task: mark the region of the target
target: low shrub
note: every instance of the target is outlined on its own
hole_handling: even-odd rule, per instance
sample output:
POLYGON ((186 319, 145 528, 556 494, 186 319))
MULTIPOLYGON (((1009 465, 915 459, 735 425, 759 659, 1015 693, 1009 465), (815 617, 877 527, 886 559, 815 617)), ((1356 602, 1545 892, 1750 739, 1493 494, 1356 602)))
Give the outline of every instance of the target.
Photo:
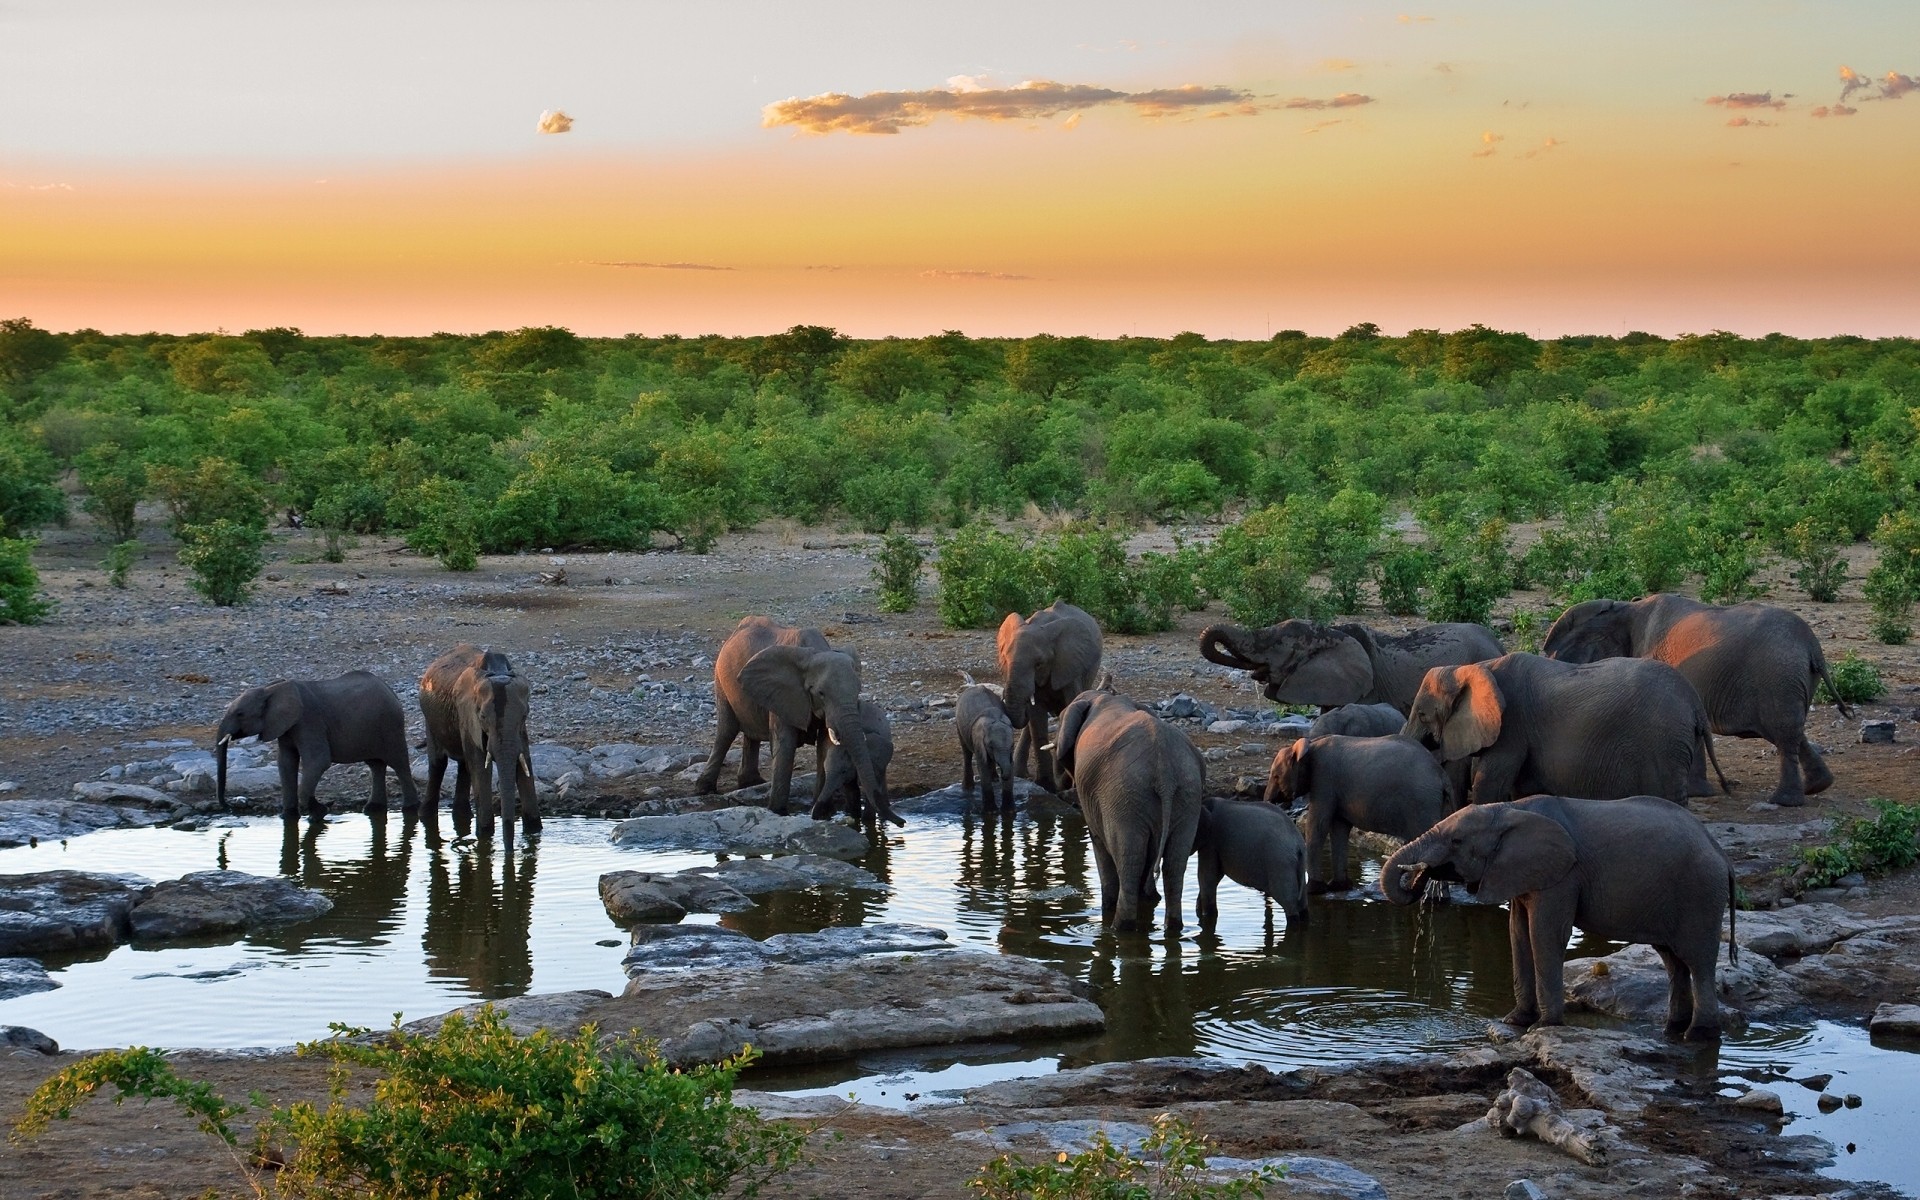
POLYGON ((116 544, 133 540, 137 531, 136 508, 148 491, 149 484, 146 464, 113 442, 95 444, 81 454, 77 466, 78 478, 86 493, 81 507, 99 522, 107 539, 116 544))
POLYGON ((38 623, 53 610, 54 603, 39 592, 39 578, 30 558, 34 543, 32 539, 0 538, 0 625, 22 625, 38 623))
POLYGON ((1026 612, 1040 605, 1038 582, 1032 575, 1028 542, 1022 538, 977 522, 967 524, 939 543, 934 564, 939 578, 937 604, 941 620, 948 628, 993 629, 1010 612, 1026 612))
POLYGON ((1515 566, 1508 539, 1506 521, 1498 517, 1483 521, 1453 521, 1429 528, 1429 545, 1435 564, 1428 578, 1425 614, 1428 620, 1438 623, 1453 622, 1489 623, 1493 604, 1513 591, 1515 566))
POLYGON ((1286 1178, 1284 1167, 1263 1166, 1237 1178, 1222 1179, 1207 1167, 1209 1143, 1186 1122, 1170 1114, 1159 1115, 1136 1153, 1113 1144, 1103 1131, 1095 1131, 1090 1149, 1075 1153, 1064 1152, 1035 1162, 1016 1154, 1006 1154, 986 1165, 966 1186, 988 1200, 1259 1200, 1268 1185, 1286 1178))
POLYGON ((148 471, 153 487, 169 507, 169 531, 177 538, 183 538, 186 527, 210 525, 219 520, 265 528, 269 502, 264 486, 235 462, 216 456, 200 459, 192 469, 157 464, 148 471))
POLYGON ((424 482, 415 491, 411 501, 417 520, 406 536, 407 545, 417 552, 434 556, 446 570, 469 571, 476 569, 479 544, 478 525, 473 502, 464 488, 450 479, 435 477, 424 482))
POLYGON ((1782 547, 1785 556, 1794 566, 1793 579, 1811 601, 1824 603, 1835 602, 1847 577, 1846 565, 1841 555, 1842 531, 1813 518, 1804 518, 1785 530, 1782 547))
POLYGON ((1885 687, 1879 672, 1872 663, 1850 651, 1828 665, 1828 673, 1834 685, 1830 690, 1823 679, 1816 690, 1816 699, 1822 703, 1833 703, 1837 701, 1853 704, 1872 702, 1885 694, 1885 687))
POLYGON ((883 612, 900 613, 912 611, 918 605, 920 574, 925 557, 924 553, 912 539, 902 534, 887 534, 874 558, 873 577, 879 589, 879 606, 883 612))
POLYGON ((1902 572, 1883 561, 1869 570, 1863 585, 1863 593, 1870 606, 1870 630, 1877 640, 1888 645, 1905 644, 1912 635, 1912 608, 1915 597, 1913 585, 1902 572))
POLYGON ((1396 541, 1380 557, 1376 565, 1376 581, 1382 605, 1389 614, 1400 616, 1413 616, 1421 613, 1421 590, 1433 567, 1432 556, 1422 549, 1396 541))
POLYGON ((109 585, 117 589, 126 589, 129 585, 131 571, 139 556, 140 542, 130 539, 113 544, 101 564, 108 574, 109 585))
POLYGON ((215 605, 225 607, 240 603, 251 595, 254 583, 265 565, 263 548, 268 536, 263 528, 223 517, 204 525, 190 525, 181 530, 182 547, 178 558, 194 575, 189 585, 215 605))
POLYGON ((1836 820, 1832 832, 1833 841, 1825 845, 1800 849, 1802 878, 1808 887, 1825 887, 1851 874, 1879 874, 1908 867, 1920 860, 1920 804, 1904 804, 1884 799, 1871 800, 1877 816, 1836 820))
POLYGON ((925 470, 915 465, 896 468, 876 468, 846 480, 841 489, 841 502, 846 512, 867 533, 884 533, 893 527, 920 528, 929 522, 934 486, 925 470))

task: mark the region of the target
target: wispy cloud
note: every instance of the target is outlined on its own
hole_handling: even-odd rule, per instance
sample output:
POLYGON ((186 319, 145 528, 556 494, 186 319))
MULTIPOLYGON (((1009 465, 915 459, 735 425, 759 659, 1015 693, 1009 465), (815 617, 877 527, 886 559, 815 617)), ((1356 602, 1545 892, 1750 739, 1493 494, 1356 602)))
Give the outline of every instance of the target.
POLYGON ((1842 85, 1837 102, 1832 106, 1819 106, 1812 115, 1819 116, 1851 115, 1858 110, 1846 106, 1846 102, 1858 92, 1862 101, 1897 100, 1912 92, 1920 90, 1920 81, 1913 76, 1890 70, 1875 80, 1844 64, 1839 67, 1838 75, 1842 85))
POLYGON ((1704 102, 1709 105, 1739 110, 1750 109, 1769 109, 1778 110, 1786 108, 1786 98, 1776 99, 1771 92, 1739 92, 1710 96, 1704 102))
POLYGON ((927 269, 919 272, 920 278, 960 281, 1013 282, 1033 281, 1034 277, 1029 275, 994 271, 972 270, 927 269))
POLYGON ((1333 72, 1349 72, 1357 69, 1358 65, 1354 60, 1343 58, 1331 58, 1322 60, 1321 69, 1333 72))
POLYGON ((1750 127, 1774 127, 1777 123, 1766 119, 1743 116, 1735 116, 1730 118, 1724 123, 1729 127, 1737 128, 1750 127))
POLYGON ((39 192, 66 191, 70 192, 75 190, 72 184, 61 182, 54 182, 34 184, 26 184, 11 182, 7 182, 3 185, 9 189, 39 192))
POLYGON ((1879 82, 1879 94, 1873 99, 1898 99, 1907 94, 1920 89, 1920 82, 1912 76, 1889 70, 1879 82))
POLYGON ((1364 94, 1352 92, 1344 92, 1329 98, 1293 97, 1278 103, 1275 107, 1287 109, 1322 110, 1355 107, 1375 102, 1372 97, 1364 94))
POLYGON ((1538 145, 1522 153, 1519 157, 1523 159, 1533 159, 1549 153, 1564 144, 1556 138, 1550 136, 1538 145))
POLYGON ((1481 146, 1472 152, 1470 156, 1476 158, 1490 157, 1498 153, 1498 144, 1505 140, 1503 135, 1490 131, 1484 131, 1481 136, 1481 146))
POLYGON ((737 269, 729 266, 690 262, 656 262, 613 260, 602 260, 586 263, 590 266, 631 269, 690 271, 733 271, 737 269))
POLYGON ((903 129, 928 125, 941 116, 1001 122, 1039 120, 1104 106, 1131 106, 1140 116, 1159 117, 1183 112, 1244 106, 1254 99, 1251 93, 1224 86, 1187 85, 1137 92, 1035 79, 1006 88, 984 87, 976 77, 956 77, 943 89, 871 92, 858 96, 839 92, 792 98, 767 105, 763 111, 763 127, 789 126, 811 133, 897 134, 903 129))
POLYGON ((563 134, 569 132, 574 122, 570 116, 560 109, 543 110, 537 124, 537 131, 542 134, 563 134))
POLYGON ((1316 134, 1334 126, 1346 123, 1345 118, 1331 118, 1318 121, 1301 132, 1308 135, 1316 134))
POLYGON ((1857 113, 1859 109, 1839 103, 1830 106, 1826 105, 1817 106, 1811 110, 1811 115, 1816 118, 1824 119, 1830 117, 1838 118, 1851 116, 1857 113))
POLYGON ((1396 21, 1401 24, 1417 24, 1432 23, 1436 18, 1430 15, 1411 15, 1404 13, 1397 15, 1396 21))
POLYGON ((1842 64, 1839 68, 1839 75, 1842 85, 1839 101, 1844 103, 1854 92, 1871 86, 1871 81, 1854 70, 1850 66, 1842 64))

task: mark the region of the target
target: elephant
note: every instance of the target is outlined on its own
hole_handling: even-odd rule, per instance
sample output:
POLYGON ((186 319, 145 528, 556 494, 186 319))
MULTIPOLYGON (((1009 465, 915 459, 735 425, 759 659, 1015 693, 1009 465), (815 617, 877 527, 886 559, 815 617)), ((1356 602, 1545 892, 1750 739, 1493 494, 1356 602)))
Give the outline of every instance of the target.
POLYGON ((1521 801, 1464 807, 1389 857, 1380 874, 1383 891, 1396 904, 1410 904, 1430 881, 1459 881, 1485 903, 1508 903, 1516 1007, 1501 1020, 1516 1027, 1561 1024, 1564 1016, 1563 961, 1573 926, 1600 938, 1653 945, 1668 971, 1670 987, 1666 1032, 1693 1040, 1714 1040, 1721 1026, 1715 979, 1722 908, 1729 913, 1728 956, 1737 965, 1735 880, 1724 853, 1699 820, 1685 809, 1648 795, 1602 801, 1541 794, 1521 801))
POLYGON ((1289 813, 1272 805, 1214 797, 1205 799, 1196 835, 1199 886, 1196 907, 1201 932, 1212 934, 1218 921, 1217 887, 1222 876, 1263 895, 1270 902, 1277 902, 1286 914, 1289 932, 1303 926, 1308 920, 1306 878, 1308 861, 1306 844, 1289 813))
POLYGON ((963 791, 973 791, 977 775, 984 805, 991 808, 994 803, 993 790, 997 781, 1000 803, 1010 809, 1013 804, 1013 725, 1001 696, 994 689, 981 685, 970 685, 961 690, 955 706, 955 726, 963 758, 963 791))
POLYGON ((1013 612, 1004 619, 997 633, 998 662, 1005 682, 1004 702, 1014 729, 1021 732, 1014 757, 1019 774, 1026 774, 1029 747, 1033 747, 1035 781, 1057 793, 1064 789, 1046 748, 1049 719, 1060 714, 1076 696, 1095 687, 1102 656, 1102 634, 1096 621, 1082 609, 1058 600, 1026 619, 1013 612))
POLYGON ((1122 932, 1143 931, 1160 899, 1154 880, 1158 873, 1166 893, 1165 927, 1168 936, 1177 936, 1182 927, 1181 898, 1185 866, 1193 851, 1205 790, 1205 768, 1200 753, 1183 733, 1113 691, 1088 691, 1075 698, 1062 713, 1054 761, 1065 779, 1076 789, 1100 876, 1102 923, 1122 932))
MULTIPOLYGON (((827 746, 812 814, 816 818, 828 818, 841 807, 857 821, 871 822, 876 813, 869 808, 863 816, 855 767, 843 744, 830 741, 827 746)), ((881 788, 887 789, 887 773, 894 751, 891 729, 885 710, 863 697, 859 703, 860 722, 881 788)))
POLYGON ((1323 736, 1303 738, 1279 749, 1272 762, 1264 799, 1281 806, 1304 798, 1309 891, 1315 894, 1351 889, 1347 852, 1348 834, 1354 827, 1405 840, 1419 836, 1445 816, 1452 806, 1453 790, 1443 767, 1419 743, 1396 734, 1382 737, 1323 736), (1331 840, 1332 873, 1321 873, 1322 852, 1331 840))
POLYGON ((422 676, 418 696, 425 723, 428 766, 427 827, 431 832, 437 824, 439 799, 449 759, 456 765, 452 811, 456 835, 466 837, 472 825, 474 803, 479 813, 477 837, 489 842, 494 834, 496 777, 502 818, 503 839, 513 842, 516 816, 527 837, 538 833, 542 825, 531 760, 527 728, 531 689, 502 652, 461 643, 432 662, 422 676))
MULTIPOLYGON (((1649 658, 1672 665, 1699 692, 1716 735, 1763 738, 1778 750, 1781 777, 1769 801, 1780 806, 1799 806, 1831 785, 1833 777, 1820 754, 1805 735, 1805 720, 1820 680, 1834 692, 1820 641, 1802 618, 1784 609, 1756 603, 1717 607, 1674 593, 1657 593, 1633 602, 1598 599, 1566 608, 1547 633, 1542 653, 1564 662, 1585 663, 1613 657, 1649 658)), ((1839 701, 1841 714, 1851 717, 1849 706, 1839 701)))
POLYGON ((303 807, 313 821, 323 819, 327 808, 314 797, 320 777, 332 763, 365 763, 371 768, 371 796, 364 810, 371 816, 384 816, 387 810, 385 770, 392 769, 401 788, 404 814, 418 813, 419 797, 411 774, 404 708, 390 685, 366 671, 353 671, 333 678, 318 680, 281 680, 247 690, 229 705, 216 727, 216 791, 219 802, 225 804, 229 745, 234 739, 252 736, 277 742, 282 818, 296 821, 303 807))
POLYGON ((1200 636, 1200 652, 1211 662, 1250 672, 1268 699, 1277 703, 1334 706, 1386 703, 1406 712, 1428 668, 1464 664, 1495 658, 1505 651, 1491 630, 1472 623, 1432 624, 1396 636, 1358 624, 1324 625, 1301 619, 1291 619, 1259 630, 1226 623, 1207 627, 1200 636))
POLYGON ((1514 653, 1483 663, 1432 668, 1426 675, 1402 732, 1450 762, 1478 755, 1468 800, 1479 805, 1543 792, 1604 799, 1653 794, 1684 805, 1695 753, 1703 750, 1718 774, 1706 712, 1697 692, 1672 666, 1649 659, 1610 659, 1578 666, 1532 654, 1514 653))
POLYGON ((1312 723, 1306 736, 1310 738, 1331 735, 1362 737, 1388 736, 1398 733, 1404 725, 1405 712, 1389 703, 1358 704, 1354 703, 1323 711, 1312 723))
POLYGON ((715 792, 726 755, 736 735, 744 740, 736 786, 749 787, 763 782, 758 763, 760 743, 771 741, 773 775, 768 807, 783 816, 789 809, 792 767, 799 744, 814 744, 822 778, 826 768, 824 743, 839 742, 848 752, 863 803, 896 826, 906 823, 891 807, 860 718, 860 666, 853 655, 832 649, 819 629, 786 627, 760 615, 743 618, 722 645, 714 664, 717 723, 715 747, 695 786, 701 795, 715 792))

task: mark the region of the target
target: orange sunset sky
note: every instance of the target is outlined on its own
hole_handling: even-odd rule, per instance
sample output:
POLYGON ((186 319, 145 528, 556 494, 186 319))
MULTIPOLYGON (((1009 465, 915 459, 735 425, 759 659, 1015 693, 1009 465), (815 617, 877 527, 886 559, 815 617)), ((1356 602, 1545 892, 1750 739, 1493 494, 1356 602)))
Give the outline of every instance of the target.
POLYGON ((1322 3, 1098 4, 174 3, 12 1, 0 7, 0 313, 59 329, 195 331, 295 324, 310 333, 423 333, 562 324, 584 334, 752 333, 817 322, 857 335, 1073 333, 1261 337, 1286 327, 1326 334, 1367 319, 1390 331, 1482 323, 1540 334, 1707 331, 1920 335, 1920 43, 1920 3, 1449 3, 1428 8, 1322 3))

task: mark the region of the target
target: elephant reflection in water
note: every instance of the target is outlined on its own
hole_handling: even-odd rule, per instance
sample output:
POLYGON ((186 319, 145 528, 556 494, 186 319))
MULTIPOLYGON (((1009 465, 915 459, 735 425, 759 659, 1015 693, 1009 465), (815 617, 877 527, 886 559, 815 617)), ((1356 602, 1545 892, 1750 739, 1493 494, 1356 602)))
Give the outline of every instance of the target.
POLYGON ((520 849, 497 849, 482 841, 463 852, 435 851, 428 872, 428 905, 423 944, 430 977, 462 979, 476 997, 494 999, 524 994, 532 982, 530 931, 537 861, 537 845, 529 844, 520 849))
MULTIPOLYGON (((1200 1000, 1189 974, 1185 943, 1169 939, 1157 945, 1151 953, 1120 952, 1115 938, 1104 933, 1089 965, 1087 979, 1106 1012, 1106 1028, 1086 1062, 1193 1054, 1199 1042, 1195 1009, 1200 1000)), ((1063 1059, 1062 1065, 1083 1065, 1063 1059)))
POLYGON ((257 936, 260 941, 293 952, 314 941, 368 945, 382 943, 403 924, 411 865, 412 835, 419 821, 407 818, 397 839, 389 839, 389 822, 378 818, 365 824, 291 823, 284 826, 279 867, 281 876, 328 896, 334 908, 322 917, 257 936), (365 829, 369 842, 365 858, 325 858, 320 842, 333 829, 350 841, 365 829))
POLYGON ((1280 961, 1292 963, 1292 973, 1283 986, 1339 986, 1390 995, 1402 995, 1446 1010, 1501 1011, 1497 1006, 1510 1000, 1510 971, 1505 914, 1497 907, 1467 903, 1428 905, 1413 921, 1392 921, 1392 910, 1384 904, 1332 902, 1316 905, 1308 936, 1301 939, 1299 952, 1280 961))

